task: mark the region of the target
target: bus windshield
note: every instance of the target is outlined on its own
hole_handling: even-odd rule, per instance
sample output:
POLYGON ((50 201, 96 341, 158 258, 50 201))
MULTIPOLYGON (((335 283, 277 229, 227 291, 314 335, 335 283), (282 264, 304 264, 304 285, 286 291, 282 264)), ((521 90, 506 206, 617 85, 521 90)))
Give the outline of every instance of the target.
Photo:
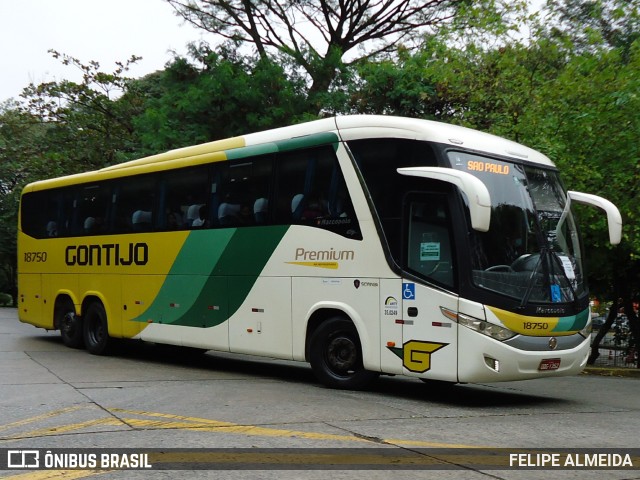
POLYGON ((492 205, 491 224, 488 232, 471 231, 471 244, 472 280, 477 287, 518 299, 523 307, 528 303, 563 303, 576 301, 586 294, 586 281, 583 271, 583 262, 577 228, 572 214, 566 203, 566 196, 556 172, 552 170, 502 161, 465 152, 449 152, 449 158, 453 167, 471 173, 484 182, 491 193, 492 205))

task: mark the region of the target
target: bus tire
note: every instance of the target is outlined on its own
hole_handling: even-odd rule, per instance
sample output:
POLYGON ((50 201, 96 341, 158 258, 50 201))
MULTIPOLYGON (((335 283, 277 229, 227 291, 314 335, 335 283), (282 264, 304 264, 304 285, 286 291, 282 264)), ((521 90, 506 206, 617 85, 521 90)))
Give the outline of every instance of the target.
POLYGON ((84 345, 84 333, 81 318, 76 315, 73 303, 69 300, 64 300, 60 306, 56 308, 56 325, 59 329, 63 343, 68 347, 73 348, 82 348, 84 345))
POLYGON ((313 372, 320 382, 331 388, 348 389, 361 389, 371 382, 378 374, 365 370, 363 365, 361 344, 355 327, 351 321, 343 317, 332 317, 321 324, 313 333, 310 340, 310 362, 313 372))
POLYGON ((108 334, 108 326, 106 313, 103 305, 99 302, 93 302, 88 306, 83 322, 84 341, 88 352, 95 355, 106 355, 111 345, 112 341, 108 334))

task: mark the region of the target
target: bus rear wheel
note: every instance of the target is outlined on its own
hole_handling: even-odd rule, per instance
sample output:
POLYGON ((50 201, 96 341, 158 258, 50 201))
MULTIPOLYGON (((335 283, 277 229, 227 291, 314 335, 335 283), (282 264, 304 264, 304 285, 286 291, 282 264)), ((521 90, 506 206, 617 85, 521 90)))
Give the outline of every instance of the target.
POLYGON ((311 336, 310 345, 310 363, 316 377, 324 384, 332 388, 349 389, 361 389, 371 382, 377 375, 364 369, 363 364, 361 347, 356 328, 351 321, 342 317, 334 317, 321 324, 311 336))
POLYGON ((83 325, 84 341, 88 352, 95 355, 106 355, 112 343, 112 339, 108 336, 108 326, 106 313, 102 304, 98 302, 90 304, 84 317, 83 325))
POLYGON ((69 300, 63 302, 60 306, 56 308, 56 325, 60 332, 63 343, 68 347, 73 348, 82 348, 84 344, 83 329, 81 319, 75 313, 75 308, 73 303, 69 300))

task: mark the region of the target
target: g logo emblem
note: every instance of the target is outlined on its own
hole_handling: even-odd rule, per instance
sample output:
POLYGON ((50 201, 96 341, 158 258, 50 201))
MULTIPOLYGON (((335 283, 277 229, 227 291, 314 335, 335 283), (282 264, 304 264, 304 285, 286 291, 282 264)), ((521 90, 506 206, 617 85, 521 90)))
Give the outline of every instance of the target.
POLYGON ((448 345, 448 343, 428 342, 412 340, 405 343, 402 349, 393 347, 387 347, 395 354, 402 359, 404 368, 412 372, 419 373, 423 373, 431 369, 431 354, 448 345))

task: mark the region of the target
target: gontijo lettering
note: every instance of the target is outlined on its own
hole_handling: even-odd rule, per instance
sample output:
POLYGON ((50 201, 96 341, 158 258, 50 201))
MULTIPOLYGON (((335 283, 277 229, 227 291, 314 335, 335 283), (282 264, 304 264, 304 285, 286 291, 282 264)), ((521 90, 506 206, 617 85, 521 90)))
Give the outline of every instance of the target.
POLYGON ((103 265, 112 266, 146 265, 149 257, 149 249, 147 243, 130 243, 127 245, 113 244, 108 244, 70 245, 65 249, 65 261, 67 265, 72 266, 76 265, 83 266, 103 265))

